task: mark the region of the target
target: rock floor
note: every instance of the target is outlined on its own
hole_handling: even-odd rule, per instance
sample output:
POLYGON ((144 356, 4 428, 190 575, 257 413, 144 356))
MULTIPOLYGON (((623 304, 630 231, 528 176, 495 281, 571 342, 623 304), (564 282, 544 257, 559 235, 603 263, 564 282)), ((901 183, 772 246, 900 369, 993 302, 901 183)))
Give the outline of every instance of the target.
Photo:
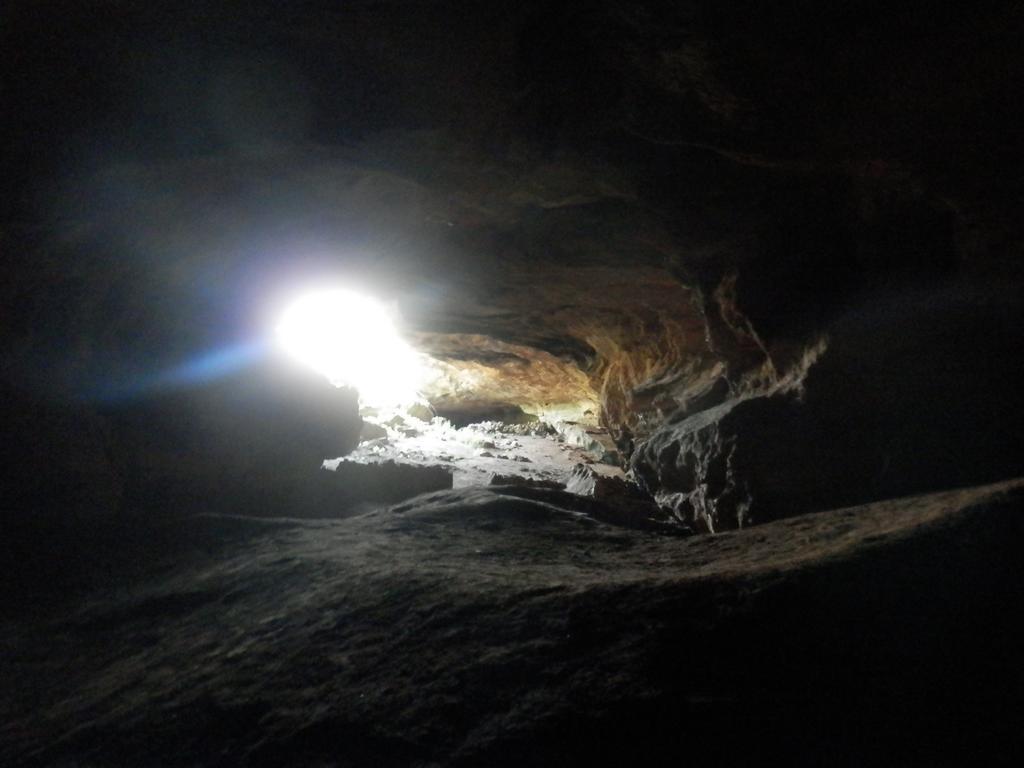
MULTIPOLYGON (((454 488, 463 488, 490 484, 493 476, 513 476, 531 480, 564 484, 576 464, 589 464, 599 475, 624 478, 622 468, 600 461, 601 455, 593 447, 574 444, 562 434, 539 427, 532 434, 527 427, 515 432, 515 427, 489 422, 455 429, 442 420, 428 423, 416 420, 414 428, 404 431, 390 429, 386 438, 364 441, 352 454, 324 463, 330 469, 342 460, 364 463, 374 463, 388 461, 425 466, 443 466, 452 472, 454 488)), ((577 442, 587 439, 585 431, 578 430, 577 442)))
POLYGON ((479 766, 610 764, 767 763, 783 755, 796 764, 920 764, 961 760, 1014 762, 1022 726, 1021 588, 1024 480, 813 514, 715 536, 678 538, 610 526, 557 501, 557 496, 520 497, 492 488, 456 488, 342 520, 261 519, 198 514, 189 525, 162 522, 105 562, 109 581, 76 601, 39 590, 35 612, 1 624, 0 763, 12 766, 202 765, 479 766))

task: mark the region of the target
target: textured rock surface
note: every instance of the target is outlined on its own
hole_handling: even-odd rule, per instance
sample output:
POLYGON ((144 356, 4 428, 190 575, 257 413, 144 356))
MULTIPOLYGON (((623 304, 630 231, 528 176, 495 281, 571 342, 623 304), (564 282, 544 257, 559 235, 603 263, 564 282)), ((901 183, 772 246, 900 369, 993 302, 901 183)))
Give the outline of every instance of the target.
POLYGON ((1024 305, 1014 292, 976 294, 933 290, 923 294, 878 295, 870 311, 852 313, 836 322, 827 348, 794 387, 763 396, 729 400, 662 428, 632 458, 634 474, 683 519, 705 530, 722 530, 826 508, 833 504, 849 504, 924 491, 935 486, 954 487, 992 481, 1020 473, 1022 461, 1018 446, 1024 419, 1011 402, 1019 380, 1015 368, 1016 330, 1024 320, 1024 305))
POLYGON ((630 498, 651 501, 642 491, 621 477, 607 476, 598 473, 591 466, 583 464, 577 464, 569 475, 566 482, 566 490, 579 495, 590 496, 600 500, 625 499, 630 498))
POLYGON ((554 480, 545 480, 532 478, 520 475, 492 473, 487 484, 493 486, 518 485, 551 489, 552 490, 565 490, 565 484, 554 480))
MULTIPOLYGON (((616 510, 617 514, 613 521, 622 525, 667 522, 669 518, 663 509, 657 505, 651 495, 644 491, 634 483, 621 477, 602 475, 595 471, 590 465, 578 464, 569 475, 564 488, 570 493, 595 499, 616 510)), ((679 533, 689 533, 692 529, 685 526, 679 533)))
POLYGON ((343 507, 363 501, 392 503, 428 492, 452 488, 452 472, 442 466, 422 466, 410 464, 397 464, 392 461, 373 463, 357 463, 349 461, 342 461, 333 466, 331 481, 334 487, 335 503, 343 507))
POLYGON ((120 512, 175 513, 201 499, 212 509, 239 503, 262 505, 268 495, 278 501, 312 481, 324 457, 346 453, 356 446, 360 424, 354 392, 329 386, 322 378, 274 366, 258 366, 237 375, 147 397, 116 402, 77 402, 42 395, 30 401, 16 389, 4 402, 6 414, 3 464, 8 492, 1 511, 11 524, 27 519, 114 515, 120 512))
MULTIPOLYGON (((140 563, 95 530, 80 541, 87 558, 109 552, 103 572, 81 562, 94 587, 74 609, 53 604, 52 584, 34 582, 35 612, 2 622, 0 760, 11 766, 78 764, 249 765, 561 765, 625 760, 675 765, 681 757, 732 762, 756 758, 844 764, 1010 759, 1020 746, 1024 678, 1019 655, 1021 482, 810 515, 715 537, 672 538, 610 526, 563 504, 475 489, 432 494, 397 507, 342 521, 256 520, 240 517, 197 516, 188 526, 140 528, 128 533, 150 555, 131 589, 117 588, 140 563)), ((4 589, 5 606, 25 590, 4 589)))

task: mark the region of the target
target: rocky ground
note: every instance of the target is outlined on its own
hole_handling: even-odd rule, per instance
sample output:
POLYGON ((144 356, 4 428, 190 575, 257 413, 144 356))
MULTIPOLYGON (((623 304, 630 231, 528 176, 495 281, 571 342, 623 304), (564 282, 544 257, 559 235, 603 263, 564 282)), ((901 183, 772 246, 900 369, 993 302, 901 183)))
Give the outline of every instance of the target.
POLYGON ((25 581, 5 590, 0 661, 0 763, 13 766, 202 765, 480 765, 767 763, 780 754, 805 764, 1013 763, 1020 742, 1024 671, 1020 658, 1022 480, 796 517, 722 535, 682 538, 608 525, 571 495, 530 489, 469 488, 440 492, 348 519, 329 521, 200 514, 189 521, 95 527, 72 543, 54 542, 69 575, 88 573, 91 583, 25 581))
POLYGON ((556 427, 540 422, 519 425, 494 422, 481 422, 458 428, 442 418, 426 421, 406 415, 397 427, 370 426, 370 435, 381 435, 364 441, 349 455, 325 462, 325 468, 335 469, 340 462, 374 464, 391 461, 400 464, 444 467, 452 476, 452 485, 457 488, 522 481, 564 485, 574 468, 581 463, 591 466, 594 472, 606 477, 623 478, 624 473, 618 464, 601 462, 604 451, 601 441, 611 442, 602 429, 592 428, 590 433, 579 425, 561 423, 556 427))

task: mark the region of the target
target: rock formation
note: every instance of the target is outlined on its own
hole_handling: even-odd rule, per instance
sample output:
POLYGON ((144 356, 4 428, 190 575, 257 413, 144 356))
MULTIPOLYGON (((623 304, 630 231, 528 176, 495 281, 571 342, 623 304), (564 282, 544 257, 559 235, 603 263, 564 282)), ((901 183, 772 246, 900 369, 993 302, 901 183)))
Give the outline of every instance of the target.
MULTIPOLYGON (((5 115, 0 154, 0 416, 3 432, 0 546, 16 659, 0 654, 20 697, 0 696, 4 764, 159 763, 180 743, 183 764, 212 749, 254 765, 310 762, 479 765, 556 762, 552 734, 563 733, 593 761, 617 751, 607 730, 626 710, 633 745, 681 721, 728 741, 731 721, 771 737, 770 709, 820 721, 844 708, 806 690, 819 677, 868 708, 892 677, 918 705, 952 668, 954 698, 999 679, 994 667, 1010 665, 1011 555, 1020 538, 1001 485, 1023 475, 1020 329, 1024 326, 1018 85, 1024 75, 1024 16, 1015 2, 855 4, 572 0, 568 2, 226 2, 193 9, 166 3, 36 1, 0 10, 5 115), (275 318, 298 291, 337 282, 385 304, 426 372, 414 411, 386 413, 290 362, 275 345, 275 318), (28 683, 38 638, 48 637, 47 681, 65 674, 53 660, 81 642, 86 659, 68 698, 28 683), (909 647, 885 635, 886 618, 929 648, 919 685, 909 647), (975 606, 940 562, 954 552, 985 597, 975 606), (957 611, 1005 629, 1007 640, 971 637, 953 621, 957 611), (111 705, 121 681, 145 680, 144 707, 111 705), (224 688, 202 677, 159 678, 194 654, 224 688), (54 606, 52 636, 21 619, 34 601, 54 606), (281 653, 282 671, 262 688, 254 671, 281 653), (892 598, 859 593, 894 577, 892 598), (880 677, 856 695, 856 678, 878 668, 880 677), (961 652, 991 658, 960 671, 961 652), (929 633, 952 633, 948 655, 929 633), (790 641, 807 666, 783 657, 790 641), (856 635, 850 657, 836 644, 856 635)), ((1015 695, 1007 682, 986 699, 1006 730, 1015 695)), ((952 700, 926 708, 931 717, 971 709, 952 700)))

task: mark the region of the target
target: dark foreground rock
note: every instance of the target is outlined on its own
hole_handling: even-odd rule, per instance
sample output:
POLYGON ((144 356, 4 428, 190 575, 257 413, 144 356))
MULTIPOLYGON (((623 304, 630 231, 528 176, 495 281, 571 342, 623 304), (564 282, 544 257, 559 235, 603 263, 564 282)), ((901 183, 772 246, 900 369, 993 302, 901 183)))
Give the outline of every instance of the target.
MULTIPOLYGON (((616 510, 619 524, 627 524, 629 520, 663 521, 672 519, 669 511, 661 508, 649 494, 634 483, 619 477, 602 475, 586 464, 577 464, 567 478, 565 487, 568 492, 582 496, 592 498, 616 510)), ((691 528, 687 526, 686 531, 691 532, 691 528)))
POLYGON ((3 489, 3 500, 0 504, 0 524, 6 528, 9 536, 11 526, 55 508, 63 518, 87 518, 109 515, 121 506, 125 490, 123 459, 115 449, 109 423, 94 409, 79 404, 51 403, 0 384, 0 485, 3 489))
POLYGON ((355 391, 332 386, 321 376, 272 359, 215 382, 131 401, 109 408, 105 413, 117 438, 117 451, 126 458, 128 482, 127 505, 176 513, 201 506, 207 510, 228 511, 242 498, 247 509, 269 502, 278 505, 307 487, 325 457, 347 455, 357 444, 361 425, 355 391))
POLYGON ((94 402, 62 397, 28 396, 25 391, 0 385, 0 486, 5 494, 0 502, 0 540, 23 537, 37 547, 37 526, 56 526, 88 520, 109 520, 142 508, 149 514, 186 516, 197 509, 224 511, 242 503, 250 514, 265 508, 277 510, 305 495, 312 504, 328 501, 330 489, 312 494, 323 457, 347 455, 357 444, 360 425, 355 391, 332 387, 324 378, 290 366, 264 362, 221 380, 190 387, 155 387, 153 391, 94 402))
POLYGON ((607 525, 578 510, 482 488, 431 494, 393 508, 339 521, 200 516, 184 527, 153 529, 147 575, 128 582, 115 558, 105 564, 110 583, 78 603, 3 622, 0 661, 0 761, 5 765, 185 765, 484 766, 721 763, 909 764, 1014 762, 1021 739, 1024 669, 1019 656, 1024 481, 808 515, 713 537, 672 538, 607 525))

